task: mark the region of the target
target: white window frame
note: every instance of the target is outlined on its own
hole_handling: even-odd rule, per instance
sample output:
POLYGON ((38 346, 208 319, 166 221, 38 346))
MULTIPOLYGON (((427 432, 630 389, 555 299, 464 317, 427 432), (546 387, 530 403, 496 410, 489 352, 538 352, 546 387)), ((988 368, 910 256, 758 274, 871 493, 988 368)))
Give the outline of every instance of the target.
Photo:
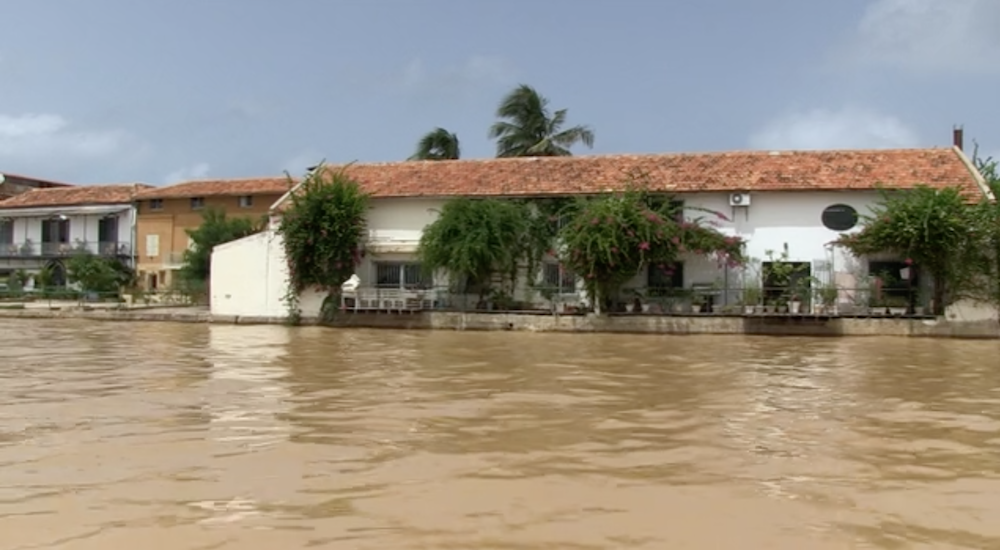
POLYGON ((374 287, 384 289, 393 289, 408 290, 425 289, 430 287, 430 281, 425 281, 422 266, 418 261, 396 261, 388 260, 386 261, 377 261, 373 262, 372 267, 374 278, 374 287), (397 270, 398 283, 379 283, 380 275, 385 272, 382 270, 397 270), (407 284, 407 279, 406 275, 409 270, 414 270, 408 272, 417 274, 418 282, 415 284, 407 284))
POLYGON ((579 277, 570 270, 561 264, 556 262, 543 262, 540 277, 540 283, 544 288, 549 289, 555 288, 554 294, 559 295, 578 294, 579 277), (558 270, 558 284, 551 284, 555 281, 549 281, 552 270, 558 270))

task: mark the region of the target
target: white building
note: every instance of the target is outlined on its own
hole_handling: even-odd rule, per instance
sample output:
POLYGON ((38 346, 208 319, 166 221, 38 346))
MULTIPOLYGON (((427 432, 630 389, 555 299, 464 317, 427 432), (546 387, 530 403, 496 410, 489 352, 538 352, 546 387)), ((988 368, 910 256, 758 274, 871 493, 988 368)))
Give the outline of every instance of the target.
MULTIPOLYGON (((759 271, 769 259, 799 263, 811 276, 846 289, 837 297, 841 302, 855 299, 848 290, 860 288, 860 279, 877 271, 895 272, 904 266, 902 258, 855 258, 830 244, 843 232, 850 232, 879 197, 878 186, 902 190, 923 184, 935 187, 957 187, 974 199, 989 191, 971 162, 958 147, 935 149, 636 155, 409 162, 349 165, 345 170, 372 196, 365 257, 357 272, 360 282, 352 304, 362 309, 414 309, 455 306, 455 298, 444 291, 445 279, 422 281, 416 253, 423 228, 432 222, 446 201, 457 196, 534 197, 602 194, 622 189, 630 174, 640 174, 648 190, 672 195, 692 210, 701 207, 725 214, 717 228, 725 234, 742 236, 754 261, 747 272, 759 271)), ((284 317, 287 272, 281 239, 273 230, 216 247, 212 265, 212 312, 221 315, 284 317)), ((713 260, 691 256, 679 264, 669 278, 656 269, 642 270, 626 288, 714 289, 712 301, 718 304, 736 304, 740 289, 748 274, 719 268, 713 260)), ((571 276, 562 276, 554 262, 542 270, 546 284, 567 288, 559 298, 564 303, 576 304, 584 299, 571 276)), ((324 295, 308 293, 299 300, 303 316, 316 315, 324 295)), ((287 197, 277 202, 273 210, 276 224, 287 197)), ((542 298, 526 291, 522 299, 537 302, 542 298)))
POLYGON ((95 185, 34 189, 0 202, 0 278, 19 270, 33 274, 46 267, 50 268, 56 284, 65 284, 65 261, 74 254, 84 252, 118 258, 132 266, 134 259, 135 210, 133 198, 137 190, 148 186, 136 185, 95 185))

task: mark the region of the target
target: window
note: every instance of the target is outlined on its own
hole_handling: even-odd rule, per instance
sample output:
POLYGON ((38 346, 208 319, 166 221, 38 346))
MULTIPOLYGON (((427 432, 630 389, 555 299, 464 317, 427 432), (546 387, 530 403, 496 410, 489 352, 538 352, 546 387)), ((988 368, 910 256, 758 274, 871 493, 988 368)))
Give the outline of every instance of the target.
POLYGON ((576 291, 576 278, 574 273, 560 264, 554 263, 543 263, 542 284, 547 289, 551 289, 559 293, 571 293, 576 291))
POLYGON ((675 199, 668 195, 659 195, 655 194, 646 197, 646 203, 651 209, 658 210, 667 210, 673 213, 676 221, 683 221, 684 217, 684 201, 675 199))
POLYGON ((200 209, 204 207, 204 197, 194 197, 190 199, 191 210, 196 210, 200 209))
POLYGON ((836 204, 826 208, 822 213, 821 218, 822 224, 828 229, 835 231, 846 231, 852 229, 857 225, 859 218, 857 211, 852 206, 841 204, 836 204))
POLYGON ((669 296, 672 292, 684 288, 684 266, 683 261, 671 264, 649 264, 647 270, 647 294, 652 297, 663 296, 669 296))
POLYGON ((44 220, 42 224, 42 236, 41 238, 43 243, 55 243, 64 244, 69 242, 69 219, 51 219, 49 220, 44 220))
POLYGON ((150 234, 146 236, 146 248, 145 252, 147 257, 155 257, 159 256, 159 234, 150 234))
POLYGON ((114 217, 106 217, 100 219, 98 225, 98 241, 101 243, 117 243, 118 239, 118 218, 114 217))
POLYGON ((376 280, 376 288, 411 289, 426 288, 427 284, 424 278, 421 265, 419 263, 397 262, 375 262, 376 280))
POLYGON ((908 298, 910 294, 919 288, 919 270, 901 261, 869 261, 868 272, 869 276, 878 278, 880 283, 881 296, 875 296, 876 299, 895 299, 908 298), (908 267, 912 268, 909 280, 903 278, 901 271, 908 267))
POLYGON ((0 244, 8 245, 13 244, 14 231, 13 220, 7 219, 0 219, 0 244))
POLYGON ((149 202, 149 206, 150 210, 163 210, 163 199, 151 199, 149 202))
POLYGON ((780 299, 792 288, 810 288, 811 272, 811 262, 762 262, 762 276, 765 302, 780 299))
POLYGON ((249 195, 245 195, 238 198, 239 202, 239 208, 249 208, 253 206, 253 196, 249 195))

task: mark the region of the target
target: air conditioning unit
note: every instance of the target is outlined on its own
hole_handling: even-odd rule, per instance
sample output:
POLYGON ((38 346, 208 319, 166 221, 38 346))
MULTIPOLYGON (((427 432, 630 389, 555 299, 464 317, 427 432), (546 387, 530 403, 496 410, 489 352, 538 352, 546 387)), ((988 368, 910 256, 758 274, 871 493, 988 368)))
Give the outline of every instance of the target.
POLYGON ((741 206, 749 206, 751 201, 751 197, 749 193, 731 193, 729 197, 729 204, 734 207, 741 206))

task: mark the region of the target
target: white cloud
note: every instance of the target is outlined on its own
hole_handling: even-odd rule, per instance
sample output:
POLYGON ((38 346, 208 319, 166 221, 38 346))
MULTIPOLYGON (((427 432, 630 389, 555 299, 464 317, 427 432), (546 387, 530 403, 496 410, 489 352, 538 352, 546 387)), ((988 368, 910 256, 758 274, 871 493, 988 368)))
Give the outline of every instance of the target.
POLYGON ((916 131, 895 117, 861 108, 848 107, 838 110, 818 109, 784 115, 773 120, 751 136, 749 142, 750 148, 770 150, 799 149, 813 150, 836 149, 895 148, 915 147, 919 145, 919 137, 916 131))
POLYGON ((73 129, 68 121, 59 115, 51 114, 25 114, 12 116, 0 114, 0 158, 20 160, 28 160, 42 158, 56 159, 67 156, 81 158, 95 158, 111 156, 120 152, 130 143, 130 137, 126 132, 119 130, 81 130, 73 129))
POLYGON ((865 11, 845 49, 841 52, 851 64, 893 66, 920 73, 937 72, 979 72, 1000 70, 1000 33, 995 31, 1000 21, 1000 3, 996 0, 873 0, 865 11))
POLYGON ((203 179, 208 176, 210 169, 210 164, 202 162, 188 167, 181 168, 170 173, 164 179, 164 183, 169 185, 185 181, 203 179))

